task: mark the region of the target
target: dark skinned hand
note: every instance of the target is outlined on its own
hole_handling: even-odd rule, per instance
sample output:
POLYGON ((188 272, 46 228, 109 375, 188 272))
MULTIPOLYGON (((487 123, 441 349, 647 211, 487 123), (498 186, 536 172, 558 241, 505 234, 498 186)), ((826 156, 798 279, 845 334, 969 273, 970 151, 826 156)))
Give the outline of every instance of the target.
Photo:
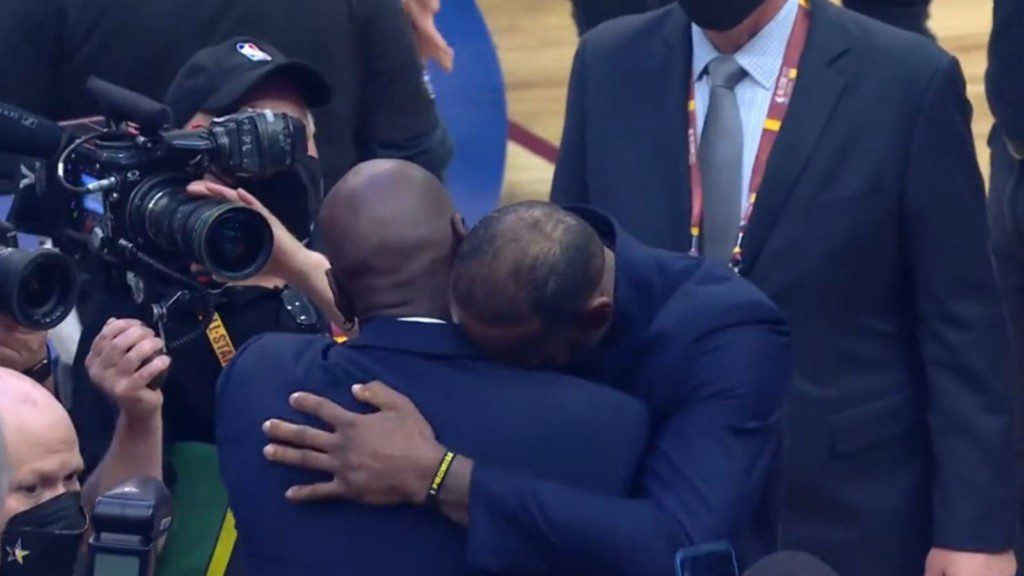
POLYGON ((348 411, 327 399, 305 392, 293 394, 289 402, 294 409, 316 417, 328 425, 332 432, 274 419, 264 423, 263 430, 270 441, 263 454, 272 462, 310 470, 331 473, 333 480, 311 485, 293 486, 285 494, 289 500, 302 502, 329 499, 342 499, 373 505, 422 504, 445 449, 436 440, 431 426, 408 398, 378 380, 369 384, 353 386, 352 392, 356 399, 380 410, 370 414, 360 414, 348 411))

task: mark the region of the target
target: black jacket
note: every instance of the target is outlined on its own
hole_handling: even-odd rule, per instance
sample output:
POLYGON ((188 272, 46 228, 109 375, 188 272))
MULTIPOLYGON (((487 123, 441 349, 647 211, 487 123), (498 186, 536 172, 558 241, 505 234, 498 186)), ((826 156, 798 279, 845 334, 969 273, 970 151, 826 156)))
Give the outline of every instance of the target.
MULTIPOLYGON (((830 562, 840 574, 904 576, 921 573, 930 546, 979 551, 1009 550, 1013 545, 1015 496, 1005 330, 987 245, 983 184, 975 157, 963 76, 956 61, 924 37, 902 32, 819 0, 813 0, 810 34, 792 104, 773 152, 745 242, 745 275, 774 299, 787 315, 793 334, 795 374, 787 420, 785 513, 782 522, 781 548, 806 550, 830 562)), ((587 203, 613 214, 628 231, 650 244, 682 251, 689 247, 690 192, 686 140, 686 104, 691 56, 690 24, 678 6, 612 22, 583 38, 574 66, 562 152, 552 198, 561 203, 587 203)))
POLYGON ((0 24, 0 100, 57 120, 99 114, 98 106, 82 88, 88 75, 96 75, 161 101, 180 66, 199 49, 239 35, 255 36, 271 43, 292 59, 306 61, 321 71, 334 89, 334 103, 316 112, 318 141, 328 189, 358 161, 381 157, 398 157, 416 162, 440 176, 451 157, 451 146, 425 86, 409 28, 398 1, 364 0, 74 0, 6 0, 0 24))

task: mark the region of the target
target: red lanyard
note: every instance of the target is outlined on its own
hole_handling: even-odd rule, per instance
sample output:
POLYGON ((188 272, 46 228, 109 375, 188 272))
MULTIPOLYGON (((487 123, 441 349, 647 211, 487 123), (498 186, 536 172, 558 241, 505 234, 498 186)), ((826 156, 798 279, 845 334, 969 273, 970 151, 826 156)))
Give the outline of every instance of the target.
MULTIPOLYGON (((799 9, 796 21, 788 41, 776 87, 766 118, 753 168, 747 200, 738 229, 737 240, 730 259, 730 266, 738 273, 743 263, 743 241, 763 179, 768 161, 789 106, 798 74, 799 62, 806 44, 810 25, 810 0, 799 0, 799 9)), ((690 223, 692 240, 690 254, 696 256, 700 254, 703 211, 703 188, 698 156, 697 122, 695 92, 695 72, 691 78, 690 95, 688 105, 689 119, 688 140, 692 206, 690 223)))

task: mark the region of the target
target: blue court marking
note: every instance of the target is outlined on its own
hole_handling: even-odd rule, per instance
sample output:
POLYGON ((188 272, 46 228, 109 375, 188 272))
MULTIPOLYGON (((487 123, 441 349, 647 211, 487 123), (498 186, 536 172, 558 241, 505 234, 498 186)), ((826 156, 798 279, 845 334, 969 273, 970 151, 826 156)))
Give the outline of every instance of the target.
POLYGON ((437 18, 438 28, 455 51, 455 71, 448 75, 432 64, 428 69, 439 111, 454 142, 455 156, 446 174, 446 184, 453 196, 457 207, 470 226, 498 206, 503 182, 508 133, 508 121, 504 83, 495 47, 482 15, 474 0, 443 0, 441 11, 437 18))

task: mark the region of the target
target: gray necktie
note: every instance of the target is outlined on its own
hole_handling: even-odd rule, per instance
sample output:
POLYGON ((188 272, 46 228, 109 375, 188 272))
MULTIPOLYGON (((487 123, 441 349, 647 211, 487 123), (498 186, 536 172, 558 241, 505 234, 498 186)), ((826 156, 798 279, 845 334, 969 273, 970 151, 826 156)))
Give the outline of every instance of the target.
POLYGON ((703 254, 711 260, 727 262, 735 245, 742 209, 741 197, 744 136, 739 107, 734 88, 746 75, 745 69, 731 56, 719 56, 708 64, 708 74, 711 85, 708 109, 702 133, 698 157, 702 175, 704 211, 702 227, 703 241, 703 254))

